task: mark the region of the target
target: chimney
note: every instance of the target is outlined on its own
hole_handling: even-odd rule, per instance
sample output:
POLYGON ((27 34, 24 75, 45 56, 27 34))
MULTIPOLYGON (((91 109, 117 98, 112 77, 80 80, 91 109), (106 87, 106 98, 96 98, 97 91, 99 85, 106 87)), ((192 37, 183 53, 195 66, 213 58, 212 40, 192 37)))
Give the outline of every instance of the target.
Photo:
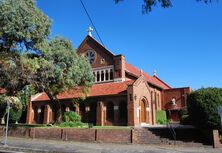
POLYGON ((114 67, 115 71, 114 80, 116 80, 118 82, 125 81, 125 65, 126 61, 125 63, 125 58, 124 56, 120 54, 121 55, 116 55, 114 58, 114 67))

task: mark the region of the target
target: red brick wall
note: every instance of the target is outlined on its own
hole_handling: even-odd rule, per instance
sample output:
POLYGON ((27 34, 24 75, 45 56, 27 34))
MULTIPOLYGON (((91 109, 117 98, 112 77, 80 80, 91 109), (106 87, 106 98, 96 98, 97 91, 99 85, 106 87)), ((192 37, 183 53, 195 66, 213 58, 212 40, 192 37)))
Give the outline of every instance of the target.
POLYGON ((186 88, 177 88, 165 90, 164 89, 163 94, 162 109, 165 110, 170 109, 174 107, 179 108, 183 108, 185 106, 186 94, 190 93, 191 91, 192 90, 188 87, 186 88), (172 98, 175 98, 176 100, 176 106, 172 106, 172 102, 171 104, 172 98))
POLYGON ((28 128, 9 128, 8 132, 8 136, 17 137, 27 137, 28 138, 29 137, 30 129, 28 128))
POLYGON ((54 139, 58 140, 62 138, 62 129, 58 128, 35 128, 34 133, 34 138, 47 139, 54 139))
POLYGON ((222 144, 219 139, 219 134, 218 130, 213 130, 213 144, 214 148, 222 148, 222 144))
POLYGON ((179 111, 185 107, 186 107, 187 93, 188 95, 191 91, 191 88, 187 87, 185 88, 180 88, 168 89, 163 91, 162 102, 162 109, 165 110, 170 110, 169 115, 169 119, 170 117, 171 122, 178 122, 179 120, 179 111), (172 99, 175 98, 176 100, 176 105, 172 105, 172 99))
POLYGON ((87 53, 85 52, 89 49, 93 49, 96 53, 96 60, 93 64, 92 62, 92 68, 102 67, 106 66, 113 65, 114 62, 113 57, 114 56, 110 55, 107 51, 104 51, 104 48, 99 45, 94 41, 90 38, 86 38, 86 41, 79 47, 77 52, 78 54, 82 54, 87 53), (103 63, 102 61, 101 63, 101 59, 104 59, 103 63))
MULTIPOLYGON (((24 137, 44 139, 49 139, 69 141, 86 141, 90 142, 113 143, 122 143, 145 144, 168 144, 166 140, 171 135, 165 134, 163 130, 156 129, 158 130, 152 129, 139 128, 133 129, 89 129, 67 128, 18 128, 12 129, 12 127, 9 131, 9 136, 16 137, 24 137), (164 142, 162 138, 161 138, 163 135, 164 139, 164 142)), ((213 131, 213 133, 211 137, 211 141, 215 148, 222 147, 222 145, 219 141, 219 136, 218 131, 213 131)), ((180 134, 181 135, 177 135, 177 140, 181 141, 185 140, 184 144, 181 145, 185 145, 188 140, 187 139, 187 132, 180 132, 180 134)), ((189 136, 189 140, 190 143, 195 142, 197 135, 193 134, 189 136)), ((165 128, 165 132, 169 132, 169 130, 165 128)), ((198 145, 198 142, 197 144, 193 143, 192 146, 198 145)), ((0 127, 0 134, 2 134, 2 130, 0 127)), ((192 130, 188 132, 190 133, 191 132, 192 134, 192 130)), ((178 134, 178 130, 177 133, 178 134)))
POLYGON ((63 140, 67 141, 71 141, 69 140, 74 141, 95 141, 95 139, 96 135, 95 137, 96 132, 95 131, 97 130, 93 129, 82 129, 66 128, 68 129, 63 129, 63 140))
POLYGON ((122 129, 123 130, 119 129, 118 130, 116 129, 98 129, 97 132, 96 136, 96 140, 97 142, 112 143, 131 143, 131 130, 129 129, 130 130, 122 129))

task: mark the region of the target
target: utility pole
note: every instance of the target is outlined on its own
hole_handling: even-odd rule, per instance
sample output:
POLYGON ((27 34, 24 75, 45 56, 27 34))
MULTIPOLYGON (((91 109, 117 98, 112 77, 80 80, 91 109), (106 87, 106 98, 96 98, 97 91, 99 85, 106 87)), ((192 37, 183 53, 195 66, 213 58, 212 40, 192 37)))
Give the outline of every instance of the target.
POLYGON ((9 146, 7 145, 8 137, 8 129, 9 119, 10 107, 10 103, 8 99, 7 101, 7 115, 6 128, 5 127, 6 131, 5 129, 5 135, 4 146, 9 146))

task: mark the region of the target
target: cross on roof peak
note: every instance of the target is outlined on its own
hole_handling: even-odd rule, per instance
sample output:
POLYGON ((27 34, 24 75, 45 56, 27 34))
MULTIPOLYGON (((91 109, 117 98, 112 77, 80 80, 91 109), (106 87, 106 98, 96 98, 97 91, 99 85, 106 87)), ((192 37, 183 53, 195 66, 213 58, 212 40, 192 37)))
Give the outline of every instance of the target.
POLYGON ((90 26, 87 31, 89 36, 93 37, 92 36, 93 28, 90 26))

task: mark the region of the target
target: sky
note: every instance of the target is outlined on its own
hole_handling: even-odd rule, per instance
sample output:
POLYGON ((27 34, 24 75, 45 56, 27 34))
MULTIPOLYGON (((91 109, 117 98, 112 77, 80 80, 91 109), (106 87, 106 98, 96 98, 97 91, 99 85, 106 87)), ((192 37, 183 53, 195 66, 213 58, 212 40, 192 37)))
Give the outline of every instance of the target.
MULTIPOLYGON (((192 0, 173 0, 173 7, 166 9, 159 6, 154 7, 152 12, 148 14, 142 14, 142 4, 143 0, 126 0, 116 5, 113 0, 82 0, 86 7, 106 48, 107 48, 115 54, 121 54, 125 55, 127 62, 141 69, 151 75, 156 69, 158 77, 164 81, 172 87, 185 87, 189 86, 195 90, 204 87, 222 87, 222 1, 217 2, 216 0, 212 3, 207 5, 203 3, 192 0)), ((37 5, 52 21, 52 26, 51 37, 59 35, 71 40, 76 49, 86 36, 88 27, 92 26, 79 0, 37 0, 37 5)), ((99 40, 94 30, 93 37, 99 41, 99 40)))

